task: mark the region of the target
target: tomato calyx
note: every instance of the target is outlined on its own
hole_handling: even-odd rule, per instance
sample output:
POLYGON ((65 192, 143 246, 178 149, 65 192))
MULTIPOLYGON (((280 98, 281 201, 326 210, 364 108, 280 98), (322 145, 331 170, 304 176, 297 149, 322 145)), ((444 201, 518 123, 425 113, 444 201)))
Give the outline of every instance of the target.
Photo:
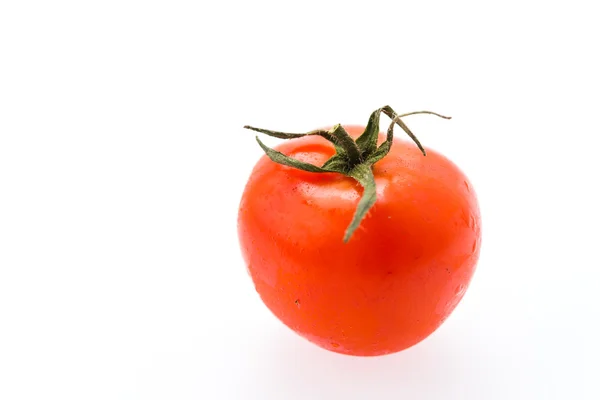
POLYGON ((395 125, 400 126, 409 137, 413 140, 424 156, 426 156, 426 151, 417 138, 400 118, 417 114, 431 114, 446 119, 452 118, 429 111, 417 111, 399 115, 390 106, 386 105, 373 112, 363 133, 355 141, 339 123, 328 130, 315 130, 305 133, 288 133, 263 129, 246 125, 245 128, 274 137, 284 139, 293 139, 308 136, 320 136, 332 143, 335 147, 336 153, 321 166, 318 166, 298 160, 266 146, 257 136, 256 140, 268 157, 274 162, 297 169, 317 173, 339 173, 354 179, 362 186, 364 190, 353 217, 345 232, 343 241, 347 243, 369 210, 376 203, 376 186, 372 166, 386 156, 389 152, 393 143, 393 132, 395 125), (381 113, 386 115, 392 120, 387 131, 386 139, 381 145, 377 146, 381 113))

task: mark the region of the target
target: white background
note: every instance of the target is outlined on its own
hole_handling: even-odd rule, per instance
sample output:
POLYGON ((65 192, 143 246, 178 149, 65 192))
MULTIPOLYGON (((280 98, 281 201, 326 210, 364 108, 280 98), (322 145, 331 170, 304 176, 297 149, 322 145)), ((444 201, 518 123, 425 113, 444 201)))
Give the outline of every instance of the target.
POLYGON ((0 399, 488 399, 599 399, 599 347, 598 174, 597 143, 600 136, 599 25, 594 1, 299 1, 0 1, 0 399), (469 175, 480 198, 484 231, 482 254, 471 288, 451 318, 425 342, 399 354, 377 358, 354 358, 326 352, 291 333, 268 312, 254 291, 239 252, 236 229, 237 207, 244 184, 261 151, 243 124, 298 132, 336 123, 365 123, 370 112, 385 103, 402 112, 429 109, 454 116, 450 122, 419 115, 407 121, 423 142, 452 158, 469 175))

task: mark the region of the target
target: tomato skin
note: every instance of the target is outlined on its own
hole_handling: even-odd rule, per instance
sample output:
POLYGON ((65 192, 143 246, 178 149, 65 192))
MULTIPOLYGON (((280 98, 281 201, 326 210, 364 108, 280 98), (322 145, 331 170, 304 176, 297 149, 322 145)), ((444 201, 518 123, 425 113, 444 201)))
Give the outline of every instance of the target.
MULTIPOLYGON (((264 156, 256 164, 241 199, 238 218, 238 230, 242 253, 255 287, 266 306, 286 325, 315 344, 335 352, 360 356, 374 356, 398 352, 419 342, 435 331, 454 309, 465 293, 474 272, 481 245, 481 221, 476 196, 466 176, 449 160, 429 148, 425 158, 411 142, 395 139, 390 153, 373 167, 377 188, 377 201, 348 243, 343 242, 344 233, 355 211, 362 189, 353 179, 334 173, 317 174, 298 170, 275 163, 264 156)), ((336 152, 331 144, 319 137, 306 137, 282 143, 276 150, 319 166, 336 152)), ((363 131, 364 127, 344 127, 353 137, 363 131)))

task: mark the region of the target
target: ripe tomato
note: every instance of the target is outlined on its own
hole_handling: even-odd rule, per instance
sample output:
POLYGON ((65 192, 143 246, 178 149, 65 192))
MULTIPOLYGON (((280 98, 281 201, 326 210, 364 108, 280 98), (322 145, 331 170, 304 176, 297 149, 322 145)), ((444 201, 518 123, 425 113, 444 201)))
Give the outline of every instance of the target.
MULTIPOLYGON (((239 210, 238 229, 242 252, 255 287, 264 303, 282 322, 305 338, 326 349, 344 354, 365 356, 384 355, 405 349, 421 341, 437 329, 461 300, 474 272, 480 249, 480 214, 475 194, 467 178, 452 162, 432 149, 424 157, 412 143, 394 138, 390 153, 372 166, 376 187, 377 200, 346 244, 342 239, 364 189, 354 179, 337 173, 312 173, 276 163, 264 155, 256 165, 243 194, 239 210)), ((321 165, 335 153, 334 146, 321 137, 309 136, 282 143, 276 149, 281 153, 315 165, 321 165)), ((344 127, 355 138, 366 127, 344 127)), ((379 144, 386 138, 379 134, 379 144)))

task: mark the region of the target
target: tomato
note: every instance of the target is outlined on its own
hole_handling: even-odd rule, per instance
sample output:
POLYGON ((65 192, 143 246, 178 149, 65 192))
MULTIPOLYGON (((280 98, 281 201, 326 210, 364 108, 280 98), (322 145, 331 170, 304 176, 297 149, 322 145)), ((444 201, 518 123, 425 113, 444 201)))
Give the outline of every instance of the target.
MULTIPOLYGON (((465 293, 475 269, 481 245, 481 220, 476 196, 468 179, 455 164, 441 154, 429 149, 425 157, 411 142, 394 138, 389 153, 371 167, 376 185, 376 201, 347 242, 342 240, 364 190, 353 178, 335 172, 316 173, 300 170, 274 162, 265 155, 256 164, 244 190, 239 209, 238 230, 242 253, 255 287, 263 302, 277 318, 300 335, 327 350, 356 356, 374 356, 397 352, 419 343, 437 329, 455 308, 465 293)), ((295 159, 315 165, 322 165, 335 154, 334 146, 322 137, 308 136, 282 143, 274 149, 295 159)), ((348 125, 345 130, 355 139, 365 127, 348 125)), ((379 134, 378 144, 384 143, 385 135, 379 134)))

